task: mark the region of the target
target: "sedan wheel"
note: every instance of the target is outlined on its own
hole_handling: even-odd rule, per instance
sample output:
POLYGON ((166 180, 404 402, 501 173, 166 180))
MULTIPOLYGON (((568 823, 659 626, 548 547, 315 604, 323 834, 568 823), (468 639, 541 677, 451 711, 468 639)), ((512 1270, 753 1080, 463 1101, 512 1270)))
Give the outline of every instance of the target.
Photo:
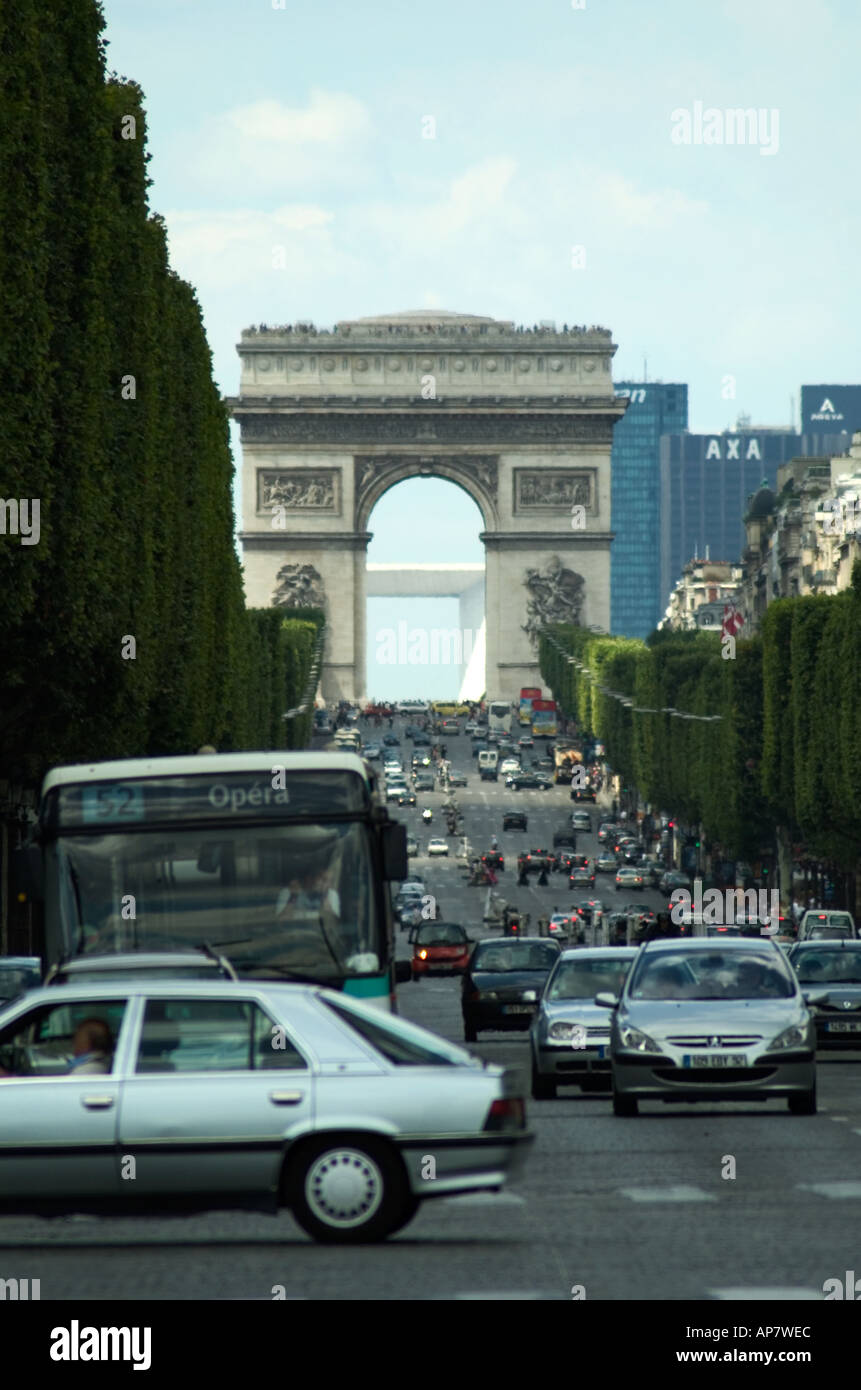
POLYGON ((817 1101, 816 1088, 815 1084, 809 1091, 793 1095, 788 1098, 788 1109, 794 1115, 812 1115, 817 1113, 817 1101))
POLYGON ((363 1243, 379 1241, 404 1225, 417 1208, 417 1201, 410 1192, 405 1173, 395 1157, 381 1144, 372 1139, 319 1144, 303 1152, 292 1175, 292 1211, 299 1225, 316 1240, 328 1243, 363 1243))

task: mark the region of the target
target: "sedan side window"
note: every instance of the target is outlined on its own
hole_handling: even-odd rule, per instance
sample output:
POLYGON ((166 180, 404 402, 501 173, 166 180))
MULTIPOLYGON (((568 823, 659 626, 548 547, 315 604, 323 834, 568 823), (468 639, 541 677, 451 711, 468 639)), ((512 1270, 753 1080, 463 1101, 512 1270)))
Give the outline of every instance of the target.
POLYGON ((241 1000, 189 999, 168 998, 147 1000, 135 1071, 139 1073, 212 1072, 305 1068, 307 1064, 283 1029, 274 1023, 254 1002, 241 1000))
POLYGON ((95 1073, 106 1074, 113 1069, 113 1057, 126 1006, 126 1000, 101 999, 58 1004, 43 1004, 25 1014, 0 1033, 0 1077, 84 1075, 95 1073))

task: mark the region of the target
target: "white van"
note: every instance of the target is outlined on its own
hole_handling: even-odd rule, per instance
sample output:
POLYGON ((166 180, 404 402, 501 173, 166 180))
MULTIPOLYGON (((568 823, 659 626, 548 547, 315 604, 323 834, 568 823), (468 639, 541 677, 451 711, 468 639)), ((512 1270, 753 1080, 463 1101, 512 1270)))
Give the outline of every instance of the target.
POLYGON ((480 778, 484 780, 497 780, 498 776, 498 769, 499 757, 498 750, 494 748, 480 751, 478 755, 478 766, 480 778))
POLYGON ((798 941, 817 939, 823 940, 844 938, 854 939, 858 936, 852 914, 845 910, 819 909, 810 909, 803 914, 798 933, 798 941))

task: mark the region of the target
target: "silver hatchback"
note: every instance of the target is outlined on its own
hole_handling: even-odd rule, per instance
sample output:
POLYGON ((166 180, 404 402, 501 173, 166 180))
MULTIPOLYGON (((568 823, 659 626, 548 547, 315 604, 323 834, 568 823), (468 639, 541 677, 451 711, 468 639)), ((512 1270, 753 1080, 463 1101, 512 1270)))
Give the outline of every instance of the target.
POLYGON ((524 1102, 509 1074, 419 1027, 345 995, 304 985, 126 979, 39 988, 0 1010, 0 1189, 3 1209, 17 1212, 203 1210, 223 1207, 288 1208, 305 1231, 321 1242, 379 1241, 406 1225, 425 1198, 500 1188, 520 1166, 529 1143, 524 1102))
POLYGON ((771 940, 700 938, 686 941, 653 941, 642 946, 620 997, 608 992, 597 995, 595 1002, 613 1010, 610 1047, 614 1114, 636 1116, 640 1099, 671 1101, 754 1101, 783 1096, 794 1114, 816 1113, 815 1026, 807 1003, 816 1004, 824 995, 804 995, 783 953, 771 940))
POLYGON ((637 951, 636 947, 570 949, 561 953, 545 985, 538 1011, 532 1022, 530 1034, 532 1061, 532 1094, 535 1099, 555 1099, 558 1085, 578 1085, 583 1091, 610 1090, 610 1019, 606 1009, 594 1003, 596 994, 603 992, 618 994, 637 951))

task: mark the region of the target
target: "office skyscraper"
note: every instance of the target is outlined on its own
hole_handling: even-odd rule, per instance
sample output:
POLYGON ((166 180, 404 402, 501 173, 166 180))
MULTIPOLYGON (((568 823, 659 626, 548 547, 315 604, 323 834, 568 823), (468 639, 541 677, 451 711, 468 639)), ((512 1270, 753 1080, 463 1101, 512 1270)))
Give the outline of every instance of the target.
POLYGON ((661 520, 660 437, 688 429, 688 390, 686 384, 624 381, 615 384, 615 395, 629 397, 628 410, 615 425, 611 458, 612 476, 611 497, 613 540, 611 555, 611 632, 615 635, 644 638, 656 628, 666 604, 661 585, 661 520))

